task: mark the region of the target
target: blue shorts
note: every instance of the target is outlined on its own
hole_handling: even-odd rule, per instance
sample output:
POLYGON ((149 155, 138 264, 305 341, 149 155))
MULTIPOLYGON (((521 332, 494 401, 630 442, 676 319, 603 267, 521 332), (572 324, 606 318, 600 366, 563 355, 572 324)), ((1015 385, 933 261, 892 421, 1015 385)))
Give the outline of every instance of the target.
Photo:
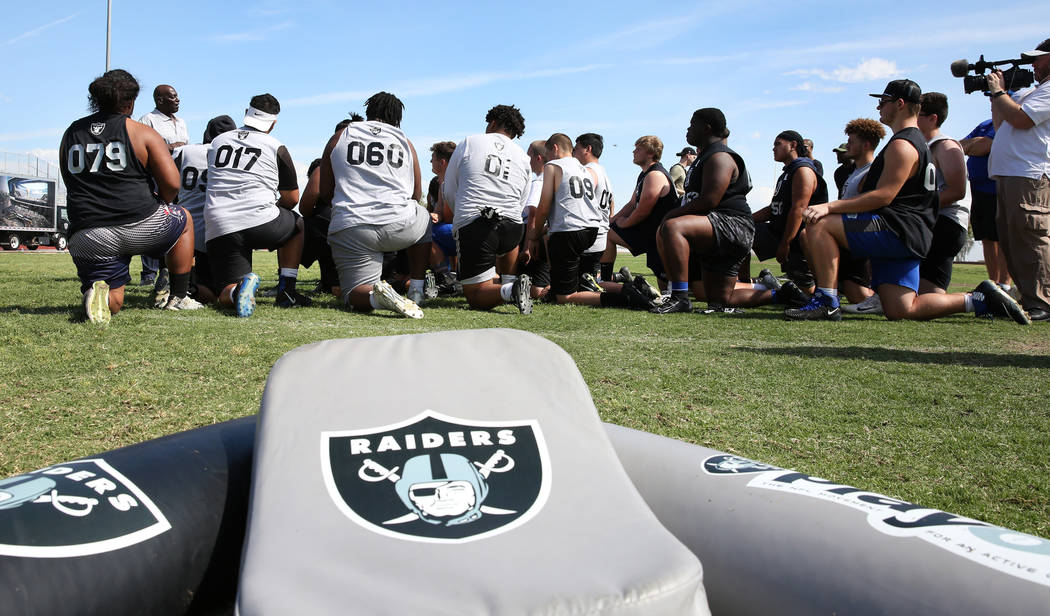
POLYGON ((871 266, 871 287, 877 289, 880 284, 892 284, 905 287, 917 292, 919 284, 919 268, 921 261, 911 251, 907 249, 896 233, 890 229, 886 221, 876 214, 868 213, 842 214, 842 222, 848 247, 854 257, 869 257, 871 266))
POLYGON ((448 223, 439 223, 433 225, 432 232, 432 242, 438 246, 447 257, 457 256, 456 243, 453 237, 452 224, 448 223))

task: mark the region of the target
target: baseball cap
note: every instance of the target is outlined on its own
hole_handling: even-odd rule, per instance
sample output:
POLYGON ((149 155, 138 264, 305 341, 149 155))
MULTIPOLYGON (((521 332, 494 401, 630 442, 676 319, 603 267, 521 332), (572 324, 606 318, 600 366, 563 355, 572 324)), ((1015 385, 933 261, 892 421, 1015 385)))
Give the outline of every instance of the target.
POLYGON ((888 83, 883 93, 879 94, 868 94, 876 98, 884 98, 894 100, 901 99, 909 103, 919 103, 922 94, 921 89, 914 81, 907 79, 892 80, 888 83))
POLYGON ((277 114, 271 114, 250 106, 246 110, 244 121, 245 125, 261 131, 268 131, 276 120, 277 114))
POLYGON ((680 152, 675 155, 678 156, 682 156, 688 154, 692 155, 696 155, 696 151, 694 148, 690 147, 685 147, 680 152))
POLYGON ((848 151, 847 143, 843 143, 838 146, 832 149, 833 152, 842 153, 844 153, 848 151))
POLYGON ((1036 58, 1046 54, 1050 52, 1050 37, 1038 45, 1035 50, 1025 52, 1021 53, 1022 59, 1028 60, 1036 58))

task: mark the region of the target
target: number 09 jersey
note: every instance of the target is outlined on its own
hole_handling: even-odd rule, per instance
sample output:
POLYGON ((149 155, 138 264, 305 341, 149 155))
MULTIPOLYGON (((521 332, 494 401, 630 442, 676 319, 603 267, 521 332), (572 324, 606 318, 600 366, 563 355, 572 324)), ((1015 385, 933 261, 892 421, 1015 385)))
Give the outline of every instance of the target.
POLYGON ((189 144, 178 148, 172 153, 180 178, 180 187, 178 195, 178 205, 187 210, 192 217, 195 236, 195 252, 206 252, 205 241, 206 232, 204 215, 207 181, 209 144, 189 144))
POLYGON ((597 162, 590 162, 584 167, 593 170, 597 176, 598 180, 594 190, 602 216, 602 220, 596 240, 584 253, 591 253, 605 251, 609 227, 613 192, 611 183, 603 166, 597 162))
POLYGON ((341 134, 330 156, 335 186, 332 204, 332 215, 329 234, 354 225, 385 225, 410 218, 418 205, 412 198, 415 186, 414 163, 410 141, 399 128, 379 121, 367 121, 350 123, 341 134))
POLYGON ((450 160, 446 171, 443 193, 454 213, 453 224, 454 231, 466 226, 482 215, 483 210, 490 208, 502 218, 516 222, 521 220, 531 178, 531 172, 528 155, 508 137, 500 133, 485 133, 471 136, 458 144, 450 160))
POLYGON ((546 164, 560 167, 562 171, 561 181, 555 192, 549 215, 549 226, 550 232, 576 231, 591 228, 600 229, 603 218, 600 205, 601 195, 597 193, 595 183, 590 174, 578 160, 570 156, 550 161, 546 164))
POLYGON ((246 127, 222 133, 213 140, 208 151, 207 183, 204 213, 207 241, 232 233, 264 224, 276 218, 279 213, 277 202, 281 190, 298 190, 296 173, 289 152, 278 140, 266 133, 246 127))

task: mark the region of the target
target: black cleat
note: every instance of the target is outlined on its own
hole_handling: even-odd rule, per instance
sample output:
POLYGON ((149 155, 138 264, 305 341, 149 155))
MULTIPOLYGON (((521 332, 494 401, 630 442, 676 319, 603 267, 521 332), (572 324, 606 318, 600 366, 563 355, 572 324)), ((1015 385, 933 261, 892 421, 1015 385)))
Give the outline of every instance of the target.
POLYGON ((641 275, 636 275, 630 283, 644 296, 650 300, 656 302, 658 302, 662 296, 658 288, 653 286, 641 275))
POLYGON ((759 276, 754 281, 761 284, 772 290, 779 290, 782 286, 778 279, 773 274, 769 268, 760 270, 759 276))
POLYGON ((831 307, 822 303, 819 298, 815 296, 805 305, 799 308, 789 308, 784 311, 784 316, 786 320, 818 320, 841 321, 842 317, 840 306, 831 307))
POLYGON ((295 290, 290 290, 282 289, 277 292, 276 301, 275 303, 277 307, 282 308, 308 307, 312 305, 313 301, 308 297, 299 293, 295 290))
POLYGON ((579 276, 579 289, 583 291, 587 291, 599 293, 603 293, 604 289, 599 285, 593 274, 585 273, 579 276))
POLYGON ((776 291, 777 303, 797 308, 803 307, 809 303, 811 296, 801 289, 792 281, 787 281, 776 291))
POLYGON ((659 304, 654 302, 631 283, 624 283, 621 288, 621 294, 627 299, 627 308, 638 310, 651 310, 659 304))
POLYGON ((617 273, 613 274, 611 282, 622 283, 628 283, 632 281, 633 277, 630 271, 627 266, 622 266, 617 273))
POLYGON ((699 311, 699 314, 706 315, 721 314, 737 316, 745 314, 744 310, 738 307, 725 306, 717 304, 713 304, 709 303, 707 308, 699 311))
POLYGON ((993 318, 997 316, 1012 318, 1018 324, 1027 325, 1031 324, 1031 319, 1016 301, 991 280, 985 280, 976 287, 972 293, 972 298, 975 303, 975 315, 979 317, 986 317, 993 318))
POLYGON ((533 304, 531 296, 532 285, 531 278, 526 274, 521 274, 515 282, 513 288, 513 302, 518 308, 521 314, 527 315, 532 313, 533 304))
POLYGON ((692 305, 688 298, 684 297, 676 297, 672 295, 662 303, 650 309, 651 313, 658 314, 683 313, 692 313, 692 305))

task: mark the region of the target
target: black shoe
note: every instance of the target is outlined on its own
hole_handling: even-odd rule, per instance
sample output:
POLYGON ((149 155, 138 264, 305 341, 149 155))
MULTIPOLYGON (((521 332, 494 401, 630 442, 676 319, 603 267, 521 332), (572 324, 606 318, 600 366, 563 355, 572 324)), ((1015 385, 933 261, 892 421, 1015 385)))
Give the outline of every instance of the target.
POLYGON ((658 314, 683 313, 692 313, 692 305, 688 298, 684 297, 676 297, 672 295, 662 303, 650 309, 651 313, 658 314))
POLYGON ((299 293, 294 290, 289 291, 283 289, 277 292, 276 307, 283 308, 308 307, 312 305, 313 301, 308 297, 299 293))
POLYGON ((662 296, 658 288, 653 286, 641 275, 636 275, 631 282, 631 283, 640 293, 651 301, 659 301, 662 296))
POLYGON ((658 304, 654 302, 631 283, 624 283, 621 288, 621 294, 627 299, 627 308, 638 310, 653 310, 658 304))
POLYGON ((738 307, 723 306, 723 305, 709 303, 707 308, 699 311, 699 314, 708 315, 716 314, 735 315, 733 316, 746 314, 744 310, 738 307))
POLYGON ((759 275, 754 281, 761 284, 772 290, 779 290, 782 285, 769 269, 762 269, 759 274, 759 275))
POLYGON ((1026 325, 1031 324, 1031 319, 1016 301, 991 280, 985 280, 972 291, 972 298, 975 303, 975 315, 979 317, 991 317, 998 316, 1011 318, 1019 324, 1026 325))
POLYGON ((801 289, 792 281, 787 281, 781 286, 777 292, 777 303, 792 307, 801 308, 810 302, 811 296, 801 289))
POLYGON ((630 271, 627 266, 622 266, 617 273, 613 274, 611 282, 622 283, 628 283, 632 281, 633 277, 630 271))
POLYGON ((513 302, 518 308, 521 314, 531 314, 533 306, 531 295, 532 285, 531 278, 526 274, 520 274, 513 285, 513 302))
POLYGON ((822 303, 819 298, 815 296, 806 305, 799 308, 789 308, 784 311, 784 317, 788 320, 820 320, 841 321, 842 318, 840 306, 831 307, 822 303))
POLYGON ((599 293, 603 293, 604 289, 599 284, 592 274, 586 273, 579 276, 579 289, 582 291, 587 291, 599 293))
POLYGON ((139 286, 150 286, 154 284, 156 279, 156 275, 154 274, 149 275, 143 274, 145 275, 141 275, 139 286))
POLYGON ((1043 321, 1050 320, 1050 311, 1045 310, 1041 309, 1034 309, 1027 311, 1030 319, 1032 322, 1039 321, 1043 321))

